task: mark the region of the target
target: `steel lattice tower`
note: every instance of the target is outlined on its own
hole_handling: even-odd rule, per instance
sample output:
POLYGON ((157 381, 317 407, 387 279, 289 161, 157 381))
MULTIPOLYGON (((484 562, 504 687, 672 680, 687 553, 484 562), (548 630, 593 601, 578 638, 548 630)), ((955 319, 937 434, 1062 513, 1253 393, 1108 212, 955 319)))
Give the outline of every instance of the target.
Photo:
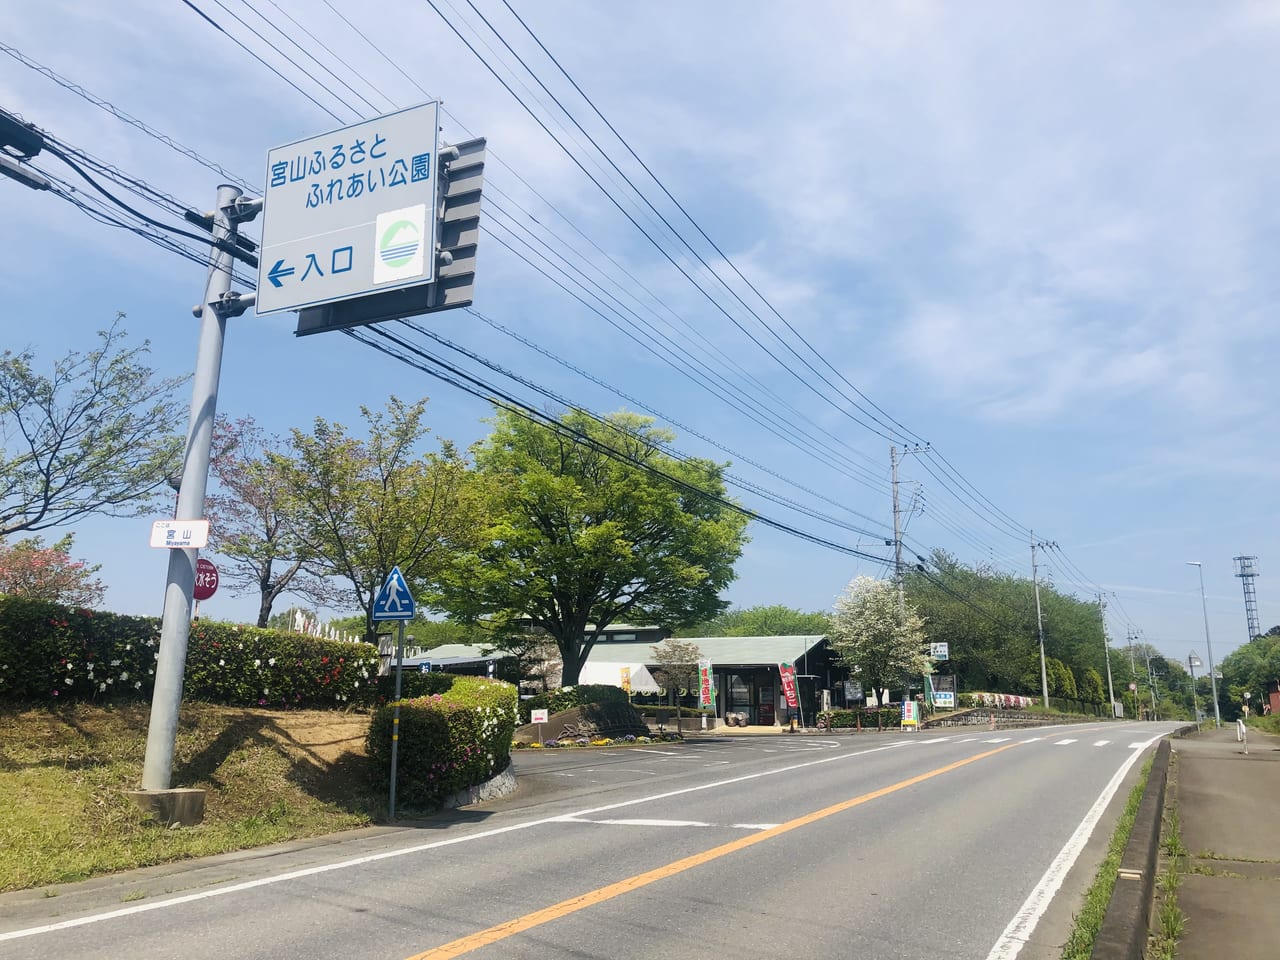
POLYGON ((1255 586, 1254 581, 1258 575, 1255 566, 1256 556, 1239 556, 1234 558, 1235 576, 1242 579, 1244 597, 1250 642, 1261 634, 1260 624, 1258 616, 1255 586))

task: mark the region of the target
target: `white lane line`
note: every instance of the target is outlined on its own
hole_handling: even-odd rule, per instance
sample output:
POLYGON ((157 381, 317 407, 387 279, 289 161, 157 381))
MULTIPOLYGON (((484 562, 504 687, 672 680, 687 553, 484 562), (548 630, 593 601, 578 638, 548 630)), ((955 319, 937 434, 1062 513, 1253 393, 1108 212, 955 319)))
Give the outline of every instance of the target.
POLYGON ((1067 738, 1069 739, 1063 739, 1055 742, 1055 745, 1067 745, 1079 742, 1075 739, 1067 738))
POLYGON ((947 737, 942 737, 926 739, 922 739, 920 742, 924 744, 945 742, 953 739, 953 736, 945 736, 947 737))
MULTIPOLYGON (((283 873, 161 900, 135 904, 131 906, 42 925, 0 933, 0 942, 44 934, 245 891, 288 881, 356 867, 471 841, 490 838, 555 822, 561 817, 547 817, 450 838, 443 839, 283 873)), ((864 750, 826 756, 781 767, 583 810, 567 816, 583 817, 616 809, 668 799, 672 797, 728 786, 893 749, 903 746, 905 742, 900 741, 864 750)))
POLYGON ((977 741, 980 738, 973 737, 963 739, 955 741, 958 743, 968 743, 977 741))
POLYGON ((1022 742, 1030 743, 1031 742, 1036 742, 1045 739, 1044 737, 1038 737, 1032 737, 1024 739, 1022 742))
POLYGON ((998 737, 984 740, 983 742, 988 743, 994 743, 992 744, 1007 742, 1012 738, 1006 737, 998 737))
POLYGON ((1140 749, 1145 747, 1150 741, 1139 741, 1128 744, 1130 749, 1140 749))
MULTIPOLYGON (((556 822, 565 822, 623 826, 662 827, 721 827, 725 825, 702 821, 636 818, 632 819, 595 819, 573 816, 558 817, 556 822)), ((758 830, 772 829, 779 824, 756 824, 734 823, 726 826, 733 829, 758 830)))
POLYGON ((632 752, 654 754, 665 756, 681 756, 677 751, 666 751, 643 748, 634 748, 632 752))
POLYGON ((1107 745, 1112 741, 1106 740, 1099 740, 1094 743, 1093 746, 1098 747, 1107 745))
MULTIPOLYGON (((1061 886, 1125 776, 1142 753, 1135 749, 1118 769, 1078 826, 1009 923, 989 954, 986 960, 1013 960, 1033 933, 1038 922, 1061 886)), ((1139 745, 1145 748, 1163 737, 1162 732, 1139 745)))

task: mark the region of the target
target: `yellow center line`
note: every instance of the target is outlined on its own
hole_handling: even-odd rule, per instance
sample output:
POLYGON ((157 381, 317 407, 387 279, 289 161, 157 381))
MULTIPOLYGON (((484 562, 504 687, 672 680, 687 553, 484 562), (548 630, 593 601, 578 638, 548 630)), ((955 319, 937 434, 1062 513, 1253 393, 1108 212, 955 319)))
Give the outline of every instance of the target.
POLYGON ((668 864, 583 894, 411 956, 406 960, 449 960, 630 892, 855 807, 891 794, 1018 746, 1019 742, 1015 742, 969 757, 844 801, 668 864))

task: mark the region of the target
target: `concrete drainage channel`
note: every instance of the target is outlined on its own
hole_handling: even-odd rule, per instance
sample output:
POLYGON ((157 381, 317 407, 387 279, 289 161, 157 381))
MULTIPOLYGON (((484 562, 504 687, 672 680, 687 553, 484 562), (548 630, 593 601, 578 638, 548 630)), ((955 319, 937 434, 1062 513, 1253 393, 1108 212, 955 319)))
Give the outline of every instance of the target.
MULTIPOLYGON (((1158 867, 1158 857, 1171 753, 1171 742, 1166 737, 1158 744, 1149 775, 1121 861, 1115 886, 1091 954, 1092 960, 1142 960, 1147 943, 1158 867)), ((1192 724, 1175 731, 1174 736, 1182 736, 1196 729, 1192 724)))

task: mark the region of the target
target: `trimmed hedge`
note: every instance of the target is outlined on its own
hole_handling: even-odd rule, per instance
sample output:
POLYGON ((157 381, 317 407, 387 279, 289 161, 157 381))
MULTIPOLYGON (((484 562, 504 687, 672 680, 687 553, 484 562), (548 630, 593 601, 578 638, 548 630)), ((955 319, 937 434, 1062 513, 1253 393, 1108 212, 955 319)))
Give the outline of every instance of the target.
POLYGON ((872 729, 896 727, 901 726, 901 707, 881 707, 875 708, 839 709, 819 712, 816 722, 827 729, 849 729, 857 727, 860 719, 862 729, 872 729))
MULTIPOLYGON (((516 717, 516 690, 510 683, 484 678, 435 673, 424 676, 447 678, 450 684, 446 691, 400 702, 400 722, 397 768, 397 800, 410 808, 434 809, 447 796, 488 780, 508 767, 516 717)), ((366 743, 369 755, 382 778, 384 788, 389 788, 391 741, 395 704, 389 703, 378 707, 373 714, 366 743)))
POLYGON ((548 709, 552 714, 588 704, 615 702, 630 703, 630 698, 622 688, 610 685, 584 684, 539 694, 519 702, 520 724, 531 723, 531 709, 548 709))
MULTIPOLYGON (((73 700, 103 703, 150 700, 159 645, 160 619, 123 616, 14 597, 0 597, 0 702, 45 703, 73 700)), ((327 640, 296 633, 206 621, 193 624, 189 635, 184 692, 185 699, 239 706, 325 707, 374 704, 391 694, 379 691, 377 650, 367 644, 327 640)))

